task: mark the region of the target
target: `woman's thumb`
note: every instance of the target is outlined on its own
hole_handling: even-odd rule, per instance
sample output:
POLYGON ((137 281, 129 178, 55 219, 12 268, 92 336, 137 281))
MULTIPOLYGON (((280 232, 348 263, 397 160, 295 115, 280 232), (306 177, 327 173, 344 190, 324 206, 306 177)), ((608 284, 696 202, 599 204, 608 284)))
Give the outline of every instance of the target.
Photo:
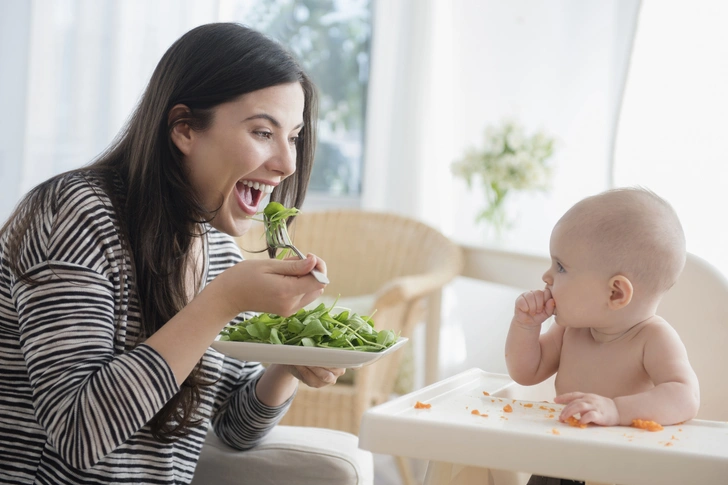
POLYGON ((306 259, 302 259, 288 260, 284 261, 285 265, 283 269, 283 273, 288 275, 295 276, 302 276, 307 274, 315 267, 316 263, 315 257, 309 254, 306 259))

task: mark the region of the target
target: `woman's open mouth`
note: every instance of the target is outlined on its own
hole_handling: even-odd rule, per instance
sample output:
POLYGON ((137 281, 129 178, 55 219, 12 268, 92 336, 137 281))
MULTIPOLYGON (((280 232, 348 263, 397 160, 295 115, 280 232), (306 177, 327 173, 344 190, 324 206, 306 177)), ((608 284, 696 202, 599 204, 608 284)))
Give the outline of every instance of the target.
POLYGON ((258 207, 263 198, 274 190, 274 186, 257 182, 246 180, 236 182, 236 194, 239 207, 248 215, 255 215, 258 211, 258 207))

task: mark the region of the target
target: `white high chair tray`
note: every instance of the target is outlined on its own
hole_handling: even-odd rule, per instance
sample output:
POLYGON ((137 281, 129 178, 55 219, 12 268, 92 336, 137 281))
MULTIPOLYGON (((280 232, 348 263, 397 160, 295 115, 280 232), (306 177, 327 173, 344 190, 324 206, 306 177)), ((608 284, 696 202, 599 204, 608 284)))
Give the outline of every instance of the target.
POLYGON ((728 423, 696 420, 655 432, 629 427, 606 427, 590 425, 586 428, 573 427, 557 420, 563 406, 551 403, 522 401, 501 397, 514 382, 506 375, 488 373, 479 369, 471 369, 452 377, 368 410, 362 418, 359 447, 374 452, 463 465, 534 473, 542 475, 625 485, 708 483, 726 483, 728 479, 728 423), (415 409, 417 401, 431 405, 431 409, 415 409), (505 412, 503 408, 508 404, 513 412, 505 412))

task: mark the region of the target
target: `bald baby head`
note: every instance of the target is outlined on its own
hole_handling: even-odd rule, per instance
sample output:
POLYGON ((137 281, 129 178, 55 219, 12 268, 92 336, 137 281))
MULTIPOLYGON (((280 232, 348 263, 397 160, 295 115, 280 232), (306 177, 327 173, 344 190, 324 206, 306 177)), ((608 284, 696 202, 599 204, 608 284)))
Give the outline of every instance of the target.
POLYGON ((659 297, 675 283, 685 264, 686 254, 684 233, 676 213, 668 203, 651 191, 640 188, 622 188, 607 191, 584 199, 573 206, 557 223, 564 235, 586 245, 592 251, 597 264, 614 275, 621 274, 629 278, 635 286, 635 294, 640 293, 659 297))

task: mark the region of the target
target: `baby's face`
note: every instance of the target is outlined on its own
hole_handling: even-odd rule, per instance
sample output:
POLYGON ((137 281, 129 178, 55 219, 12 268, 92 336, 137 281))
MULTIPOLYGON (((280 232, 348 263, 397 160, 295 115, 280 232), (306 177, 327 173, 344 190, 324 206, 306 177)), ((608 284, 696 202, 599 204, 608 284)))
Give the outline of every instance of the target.
POLYGON ((608 309, 607 305, 609 298, 608 280, 600 266, 598 257, 599 253, 589 242, 588 238, 580 237, 577 231, 569 231, 565 223, 558 223, 552 233, 550 247, 552 266, 543 274, 543 280, 550 291, 555 302, 555 322, 562 326, 579 328, 599 327, 603 317, 608 309))

